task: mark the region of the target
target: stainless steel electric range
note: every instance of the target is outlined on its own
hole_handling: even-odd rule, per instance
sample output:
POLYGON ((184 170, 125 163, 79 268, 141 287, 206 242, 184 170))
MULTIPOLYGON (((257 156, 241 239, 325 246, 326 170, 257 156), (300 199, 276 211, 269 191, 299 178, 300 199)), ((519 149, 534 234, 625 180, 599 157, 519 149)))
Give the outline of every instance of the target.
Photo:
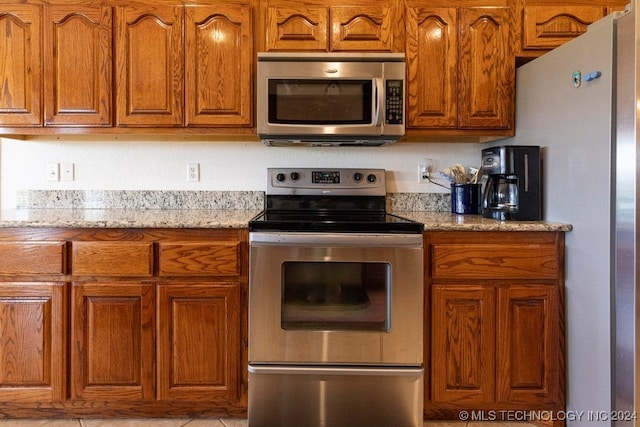
POLYGON ((250 222, 249 335, 249 427, 389 427, 422 427, 423 405, 423 267, 422 224, 386 212, 386 188, 385 171, 380 169, 269 168, 265 211, 250 222))

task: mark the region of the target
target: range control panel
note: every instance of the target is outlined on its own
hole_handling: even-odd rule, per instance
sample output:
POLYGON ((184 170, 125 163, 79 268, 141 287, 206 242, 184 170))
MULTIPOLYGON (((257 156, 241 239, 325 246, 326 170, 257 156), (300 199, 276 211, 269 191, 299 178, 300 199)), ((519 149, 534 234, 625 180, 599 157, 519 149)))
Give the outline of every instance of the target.
POLYGON ((386 196, 386 190, 385 169, 331 168, 269 168, 267 172, 268 176, 267 195, 286 195, 290 194, 311 195, 369 195, 386 196))

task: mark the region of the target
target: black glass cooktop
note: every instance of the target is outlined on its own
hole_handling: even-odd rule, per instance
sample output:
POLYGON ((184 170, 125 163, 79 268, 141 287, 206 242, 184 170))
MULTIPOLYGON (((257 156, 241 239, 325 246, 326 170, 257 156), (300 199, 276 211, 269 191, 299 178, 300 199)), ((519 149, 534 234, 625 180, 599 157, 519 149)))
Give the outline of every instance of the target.
POLYGON ((273 231, 296 232, 349 232, 382 233, 421 233, 423 229, 423 224, 411 220, 387 213, 338 212, 267 212, 260 214, 249 222, 249 231, 273 231))

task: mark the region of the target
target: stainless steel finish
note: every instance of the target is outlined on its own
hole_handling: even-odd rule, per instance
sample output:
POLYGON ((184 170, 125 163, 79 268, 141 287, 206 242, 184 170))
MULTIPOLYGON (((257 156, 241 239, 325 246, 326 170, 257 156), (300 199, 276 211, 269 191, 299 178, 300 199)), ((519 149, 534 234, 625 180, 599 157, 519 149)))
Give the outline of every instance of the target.
POLYGON ((423 368, 364 368, 249 366, 249 381, 252 391, 249 395, 248 427, 417 427, 422 426, 423 376, 423 368))
POLYGON ((391 235, 387 234, 355 235, 347 233, 322 233, 307 235, 299 233, 250 233, 250 277, 261 278, 252 282, 249 292, 249 364, 322 364, 385 365, 420 366, 423 358, 422 333, 423 292, 422 283, 422 235, 391 235), (279 314, 282 310, 281 297, 281 264, 289 260, 301 261, 386 262, 392 266, 391 315, 391 330, 382 332, 329 330, 331 331, 286 331, 281 328, 279 314))
POLYGON ((640 139, 638 133, 638 102, 640 98, 640 89, 637 85, 640 81, 640 47, 638 29, 640 21, 640 10, 634 6, 631 12, 617 20, 617 40, 616 65, 617 69, 616 112, 616 141, 614 153, 616 174, 614 183, 615 205, 614 302, 613 337, 615 341, 612 357, 614 361, 614 371, 613 384, 614 388, 613 407, 615 411, 637 415, 633 419, 625 417, 613 423, 617 426, 633 426, 640 425, 637 416, 640 409, 640 320, 640 293, 637 288, 638 270, 638 216, 640 212, 638 193, 638 160, 640 139))
POLYGON ((329 168, 268 168, 267 195, 352 195, 356 191, 359 196, 386 196, 386 178, 384 169, 329 168), (336 172, 340 173, 340 183, 328 185, 314 183, 312 177, 314 172, 323 172, 321 171, 336 172), (278 175, 284 176, 284 181, 278 181, 278 175), (372 183, 367 177, 372 176, 376 179, 372 183), (360 181, 356 180, 355 174, 360 174, 360 181))
MULTIPOLYGON (((258 57, 256 90, 257 94, 257 132, 266 145, 302 145, 325 146, 358 145, 388 145, 398 140, 405 132, 405 124, 387 124, 382 116, 386 98, 384 80, 405 80, 405 71, 404 54, 384 53, 259 53, 258 57), (371 80, 374 88, 371 103, 373 123, 363 124, 322 125, 302 124, 293 125, 270 123, 268 119, 268 78, 299 79, 353 80, 354 79, 371 80)), ((402 99, 406 99, 406 84, 403 84, 402 99)), ((402 117, 406 117, 404 105, 402 105, 402 117)))

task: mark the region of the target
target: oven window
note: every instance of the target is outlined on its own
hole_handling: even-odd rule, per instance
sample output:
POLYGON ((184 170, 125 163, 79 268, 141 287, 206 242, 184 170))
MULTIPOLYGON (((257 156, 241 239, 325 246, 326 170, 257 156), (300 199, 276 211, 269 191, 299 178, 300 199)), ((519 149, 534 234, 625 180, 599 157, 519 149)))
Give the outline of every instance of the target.
POLYGON ((281 325, 284 330, 352 330, 387 331, 390 327, 390 313, 391 267, 388 263, 378 262, 305 262, 289 261, 282 264, 282 302, 281 325))
POLYGON ((268 99, 269 123, 282 124, 340 125, 345 124, 372 124, 372 92, 373 84, 372 80, 341 80, 337 81, 305 79, 270 79, 268 99))

